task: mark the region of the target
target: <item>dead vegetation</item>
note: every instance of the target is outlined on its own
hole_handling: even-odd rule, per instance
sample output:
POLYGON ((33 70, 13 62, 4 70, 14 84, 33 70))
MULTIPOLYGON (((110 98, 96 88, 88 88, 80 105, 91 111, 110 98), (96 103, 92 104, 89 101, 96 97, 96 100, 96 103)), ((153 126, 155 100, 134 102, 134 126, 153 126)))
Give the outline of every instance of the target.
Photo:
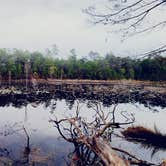
MULTIPOLYGON (((133 121, 125 123, 123 123, 115 122, 115 120, 114 115, 112 120, 109 119, 109 115, 112 112, 108 112, 108 114, 104 114, 104 112, 100 109, 100 105, 96 104, 95 105, 94 111, 96 112, 96 116, 92 120, 91 122, 87 122, 85 119, 80 116, 80 112, 79 105, 77 108, 75 117, 58 120, 52 120, 55 124, 60 134, 65 140, 74 144, 75 148, 75 150, 71 158, 72 159, 70 165, 103 165, 110 166, 108 165, 124 166, 128 166, 129 164, 127 160, 124 160, 117 155, 111 147, 111 146, 107 138, 111 136, 111 130, 114 128, 118 128, 122 125, 133 123, 133 121), (65 123, 69 124, 67 126, 63 126, 66 125, 63 123, 65 123)), ((112 113, 115 114, 115 110, 117 106, 116 104, 113 109, 112 113)))
POLYGON ((166 149, 166 134, 162 134, 160 131, 159 132, 155 126, 154 129, 155 130, 150 129, 140 126, 136 126, 134 127, 130 127, 123 131, 122 132, 122 133, 125 137, 127 140, 141 143, 143 146, 150 147, 154 147, 155 150, 160 149, 166 149))
MULTIPOLYGON (((94 104, 93 110, 95 111, 95 114, 90 121, 86 119, 81 115, 81 111, 79 107, 79 102, 76 110, 76 114, 74 117, 70 117, 58 120, 59 119, 51 120, 54 124, 62 138, 69 142, 73 144, 75 148, 74 152, 70 154, 70 161, 68 165, 76 166, 93 165, 116 166, 122 166, 137 165, 141 166, 160 165, 160 164, 151 163, 140 159, 126 151, 122 149, 115 148, 111 146, 111 140, 112 134, 115 129, 120 128, 124 125, 128 125, 133 123, 135 119, 134 118, 128 119, 127 123, 116 122, 115 116, 116 110, 117 105, 114 105, 114 108, 108 112, 103 111, 98 103, 94 104)), ((123 133, 127 136, 127 132, 123 133)))

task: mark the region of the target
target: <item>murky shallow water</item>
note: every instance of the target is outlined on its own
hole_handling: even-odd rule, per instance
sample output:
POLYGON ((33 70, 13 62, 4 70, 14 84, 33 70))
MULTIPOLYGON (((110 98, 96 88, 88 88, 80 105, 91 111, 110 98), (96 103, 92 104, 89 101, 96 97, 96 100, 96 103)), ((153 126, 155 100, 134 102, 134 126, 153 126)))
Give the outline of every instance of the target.
MULTIPOLYGON (((33 160, 37 161, 38 160, 40 164, 42 163, 46 165, 64 165, 67 159, 67 155, 72 152, 73 148, 72 144, 66 142, 62 139, 54 126, 54 124, 49 122, 50 119, 55 119, 56 116, 58 119, 70 116, 74 113, 76 109, 77 104, 76 100, 74 103, 63 100, 51 100, 51 102, 39 104, 35 103, 28 104, 25 108, 25 106, 18 108, 11 105, 4 107, 0 107, 0 156, 4 156, 10 159, 17 161, 18 165, 22 165, 26 165, 30 158, 34 158, 33 160), (30 138, 30 148, 31 152, 26 155, 27 138, 23 127, 25 128, 30 138), (20 164, 18 163, 21 157, 25 162, 20 164)), ((139 125, 154 129, 155 125, 159 131, 166 134, 166 108, 155 107, 151 108, 138 103, 129 103, 127 104, 119 104, 116 110, 115 117, 117 122, 125 122, 134 116, 135 117, 135 121, 134 125, 139 125), (127 117, 128 119, 124 118, 127 117)), ((152 161, 157 163, 163 159, 166 159, 166 149, 157 149, 153 156, 152 154, 154 150, 153 146, 149 148, 144 147, 140 144, 132 143, 122 139, 114 136, 111 144, 116 147, 122 148, 144 160, 152 161)), ((93 109, 89 107, 89 101, 85 100, 86 101, 80 101, 81 115, 88 120, 94 115, 93 109)), ((111 110, 113 106, 106 107, 102 105, 102 109, 105 111, 111 110)))

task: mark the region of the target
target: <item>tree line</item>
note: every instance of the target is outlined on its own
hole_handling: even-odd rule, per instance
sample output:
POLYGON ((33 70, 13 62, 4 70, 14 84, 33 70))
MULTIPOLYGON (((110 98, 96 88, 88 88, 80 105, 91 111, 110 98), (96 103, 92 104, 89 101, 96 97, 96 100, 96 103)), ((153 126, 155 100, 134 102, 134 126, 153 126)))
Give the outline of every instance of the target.
POLYGON ((74 51, 72 53, 67 59, 54 58, 50 56, 46 56, 39 52, 32 52, 20 50, 14 49, 16 50, 9 51, 5 49, 0 49, 0 73, 1 79, 8 79, 9 75, 10 75, 12 79, 22 79, 26 77, 26 73, 36 78, 41 78, 48 79, 46 78, 67 79, 76 79, 111 80, 124 79, 147 80, 158 81, 162 80, 166 80, 166 57, 161 56, 157 56, 152 58, 138 59, 133 59, 129 57, 117 57, 111 54, 108 54, 104 56, 99 56, 98 54, 94 54, 94 56, 90 56, 86 57, 78 58, 74 51))

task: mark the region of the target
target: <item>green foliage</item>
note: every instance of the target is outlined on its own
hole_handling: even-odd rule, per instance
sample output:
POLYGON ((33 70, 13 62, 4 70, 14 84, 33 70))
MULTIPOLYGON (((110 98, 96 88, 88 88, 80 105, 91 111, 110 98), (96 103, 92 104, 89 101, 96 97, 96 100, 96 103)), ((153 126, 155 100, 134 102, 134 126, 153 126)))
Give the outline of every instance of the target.
POLYGON ((108 54, 104 57, 102 57, 93 53, 93 57, 91 53, 89 58, 77 58, 77 55, 74 49, 72 50, 70 55, 67 60, 63 59, 55 59, 49 56, 45 56, 39 52, 35 52, 31 53, 27 51, 17 50, 19 49, 8 50, 4 49, 0 49, 0 74, 4 79, 8 77, 8 73, 11 72, 12 78, 17 79, 25 78, 25 67, 28 63, 29 67, 28 75, 33 76, 35 75, 38 78, 43 78, 48 79, 46 78, 69 79, 91 79, 106 80, 125 79, 148 80, 158 81, 162 80, 166 80, 166 57, 161 57, 149 58, 141 60, 135 60, 128 57, 124 58, 118 57, 113 56, 112 54, 108 54))

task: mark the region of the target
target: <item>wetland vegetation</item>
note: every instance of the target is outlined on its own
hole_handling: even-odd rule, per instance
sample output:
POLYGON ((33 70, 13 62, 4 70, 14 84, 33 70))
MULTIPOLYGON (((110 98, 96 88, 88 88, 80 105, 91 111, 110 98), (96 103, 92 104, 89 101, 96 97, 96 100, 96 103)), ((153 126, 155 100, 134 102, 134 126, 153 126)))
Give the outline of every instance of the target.
MULTIPOLYGON (((114 36, 110 47, 109 39, 104 39, 111 49, 112 45, 116 44, 116 49, 121 51, 121 57, 116 53, 99 53, 95 51, 91 51, 83 55, 79 55, 75 49, 71 49, 68 55, 61 54, 56 45, 44 52, 35 51, 31 52, 23 49, 0 49, 0 166, 53 166, 57 165, 61 166, 128 166, 132 165, 145 166, 166 166, 166 124, 165 120, 166 114, 166 46, 161 44, 165 42, 165 38, 161 41, 156 37, 152 40, 146 40, 145 48, 151 48, 151 50, 133 58, 135 54, 128 54, 124 57, 121 48, 121 43, 117 44, 114 36), (162 46, 152 49, 158 42, 162 46)), ((24 38, 21 42, 26 41, 26 36, 29 36, 29 32, 37 27, 37 31, 32 36, 38 38, 44 34, 44 42, 49 42, 51 38, 58 40, 59 34, 54 38, 54 34, 59 28, 62 37, 67 36, 63 41, 68 41, 67 48, 72 42, 73 37, 78 35, 75 25, 82 25, 78 23, 72 24, 76 20, 80 19, 78 12, 73 15, 72 12, 75 4, 82 7, 85 1, 72 2, 72 7, 63 0, 55 2, 58 10, 54 9, 54 1, 35 1, 34 6, 29 7, 29 3, 20 0, 17 10, 21 8, 21 13, 11 12, 16 3, 12 3, 12 8, 10 8, 10 3, 6 3, 8 13, 3 10, 2 29, 7 30, 13 30, 21 28, 15 39, 14 46, 20 33, 24 38), (53 27, 54 33, 46 32, 47 27, 53 27), (12 27, 7 24, 9 28, 3 28, 6 23, 10 23, 12 19, 12 27), (18 17, 11 19, 10 12, 14 15, 16 13, 18 17), (15 28, 14 22, 19 18, 19 22, 15 28), (51 24, 47 26, 47 20, 51 20, 51 24), (27 12, 28 8, 35 13, 27 12), (48 33, 49 41, 45 40, 48 33), (70 7, 71 13, 66 13, 70 7), (44 8, 38 4, 44 4, 44 8), (62 25, 58 20, 63 21, 62 25), (52 15, 55 11, 57 15, 52 15), (33 17, 38 13, 38 17, 33 17), (57 5, 60 1, 61 5, 57 5), (29 21, 27 25, 27 17, 29 21), (35 21, 34 18, 39 20, 35 21), (41 29, 41 35, 39 29, 41 29)), ((154 36, 164 36, 165 33, 158 35, 155 30, 165 27, 166 22, 164 12, 166 0, 142 0, 134 1, 120 0, 109 0, 101 3, 87 7, 83 11, 91 20, 92 24, 101 24, 105 26, 109 26, 111 32, 119 33, 122 37, 118 37, 120 41, 125 40, 127 36, 130 37, 136 35, 144 34, 154 30, 154 36)), ((95 44, 95 50, 100 45, 104 46, 95 39, 91 44, 89 39, 100 35, 99 39, 105 35, 96 31, 94 36, 90 32, 88 37, 85 36, 86 41, 81 41, 81 48, 88 49, 88 41, 92 50, 91 45, 95 44)), ((12 33, 1 33, 2 41, 6 43, 6 39, 10 38, 10 47, 12 40, 12 33)), ((141 40, 139 39, 137 43, 133 42, 130 47, 137 52, 138 44, 141 40)), ((81 37, 85 35, 79 26, 81 37)), ((142 39, 146 39, 146 35, 142 35, 142 39)), ((74 38, 74 42, 78 42, 78 38, 74 38)), ((62 41, 63 48, 65 51, 65 46, 62 41)), ((36 40, 38 44, 43 42, 36 40)), ((30 40, 32 44, 33 49, 33 40, 30 40)))
POLYGON ((104 55, 100 55, 96 53, 92 53, 88 56, 83 57, 79 59, 77 54, 73 50, 69 55, 68 59, 52 58, 51 55, 43 54, 39 52, 35 52, 29 53, 31 52, 15 49, 11 49, 10 51, 6 49, 0 49, 0 71, 1 79, 7 79, 11 76, 11 79, 22 79, 26 77, 26 71, 29 70, 29 76, 32 76, 36 78, 41 78, 48 79, 46 78, 67 79, 79 79, 102 80, 115 80, 126 79, 143 80, 162 81, 166 81, 166 58, 163 56, 159 56, 141 59, 133 59, 129 57, 117 57, 111 54, 104 55))

